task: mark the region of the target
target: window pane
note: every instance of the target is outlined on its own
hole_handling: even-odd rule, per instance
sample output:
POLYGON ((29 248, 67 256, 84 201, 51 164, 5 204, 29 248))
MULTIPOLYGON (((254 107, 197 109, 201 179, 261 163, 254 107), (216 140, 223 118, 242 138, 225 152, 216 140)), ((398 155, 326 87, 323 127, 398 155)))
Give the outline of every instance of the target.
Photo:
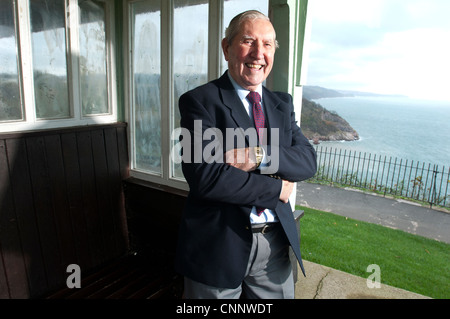
POLYGON ((66 51, 65 18, 65 9, 64 0, 30 0, 33 66, 34 85, 36 109, 36 117, 40 119, 62 118, 70 116, 70 111, 68 95, 66 51))
POLYGON ((0 91, 0 121, 18 120, 23 119, 23 114, 21 105, 17 58, 17 51, 15 31, 14 20, 14 12, 12 0, 2 1, 2 8, 0 11, 0 91))
MULTIPOLYGON (((172 116, 172 129, 179 127, 180 117, 178 106, 178 100, 181 95, 187 91, 207 82, 207 77, 208 69, 207 65, 208 59, 208 0, 197 1, 187 0, 174 0, 174 11, 173 59, 174 85, 174 100, 172 116), (195 17, 195 22, 194 24, 191 17, 195 17)), ((173 168, 173 177, 183 177, 180 164, 175 164, 173 168)), ((179 140, 174 140, 172 145, 179 140)))
POLYGON ((132 106, 132 110, 134 119, 134 168, 161 174, 161 112, 160 91, 161 57, 160 53, 161 49, 160 41, 161 25, 160 21, 161 11, 159 1, 147 1, 145 2, 131 3, 132 25, 132 76, 134 91, 132 106))
POLYGON ((82 105, 82 112, 83 116, 97 114, 109 113, 108 103, 107 80, 107 57, 106 42, 105 19, 105 3, 102 1, 93 1, 89 0, 85 1, 79 0, 80 18, 79 38, 80 46, 80 59, 79 64, 81 101, 82 105))

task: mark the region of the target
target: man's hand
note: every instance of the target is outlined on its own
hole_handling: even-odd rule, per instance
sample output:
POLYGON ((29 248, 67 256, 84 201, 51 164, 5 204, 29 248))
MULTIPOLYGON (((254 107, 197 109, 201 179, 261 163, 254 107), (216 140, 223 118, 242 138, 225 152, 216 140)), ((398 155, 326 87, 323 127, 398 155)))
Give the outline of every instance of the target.
MULTIPOLYGON (((254 148, 240 148, 238 149, 232 149, 228 151, 224 154, 225 163, 229 165, 237 168, 247 172, 255 170, 257 168, 256 157, 254 150, 254 148)), ((279 198, 283 203, 288 203, 289 199, 294 187, 295 183, 286 180, 282 180, 282 187, 281 192, 279 198)))
POLYGON ((294 184, 294 182, 291 182, 286 180, 282 180, 282 189, 279 198, 282 202, 287 203, 288 203, 289 199, 290 196, 293 190, 294 184))
POLYGON ((237 149, 232 149, 228 151, 224 154, 225 163, 229 165, 237 168, 247 172, 255 170, 257 168, 256 157, 253 148, 241 148, 237 149))

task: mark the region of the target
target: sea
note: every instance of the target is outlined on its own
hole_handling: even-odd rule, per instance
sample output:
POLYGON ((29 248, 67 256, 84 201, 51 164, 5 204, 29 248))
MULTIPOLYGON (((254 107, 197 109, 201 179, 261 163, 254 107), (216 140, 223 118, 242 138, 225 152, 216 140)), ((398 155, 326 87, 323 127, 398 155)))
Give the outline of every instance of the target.
POLYGON ((358 97, 322 98, 313 101, 321 105, 329 111, 334 111, 343 118, 358 132, 360 139, 355 141, 320 142, 319 147, 345 150, 370 154, 393 159, 401 159, 411 161, 434 165, 448 169, 450 165, 450 101, 432 101, 414 99, 403 97, 388 97, 384 96, 370 97, 358 97))

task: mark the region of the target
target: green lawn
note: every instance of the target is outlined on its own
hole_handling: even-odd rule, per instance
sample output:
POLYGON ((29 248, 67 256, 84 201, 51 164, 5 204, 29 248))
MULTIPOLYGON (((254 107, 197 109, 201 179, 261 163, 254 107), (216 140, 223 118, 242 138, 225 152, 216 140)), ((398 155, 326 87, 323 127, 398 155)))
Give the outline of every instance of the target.
POLYGON ((367 266, 374 264, 379 265, 381 272, 381 283, 393 286, 434 298, 439 299, 450 299, 450 245, 440 242, 404 232, 373 224, 359 221, 333 214, 304 207, 298 206, 295 208, 304 210, 305 214, 301 221, 301 239, 303 259, 366 278, 372 273, 366 272, 367 266))

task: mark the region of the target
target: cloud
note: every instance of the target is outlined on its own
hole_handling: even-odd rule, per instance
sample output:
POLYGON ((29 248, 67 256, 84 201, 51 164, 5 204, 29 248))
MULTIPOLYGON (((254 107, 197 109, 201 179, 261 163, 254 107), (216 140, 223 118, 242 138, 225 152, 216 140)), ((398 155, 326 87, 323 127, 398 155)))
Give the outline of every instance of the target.
POLYGON ((383 33, 373 28, 371 28, 365 25, 360 25, 355 22, 349 22, 345 21, 341 23, 326 24, 328 23, 316 23, 312 27, 314 38, 312 39, 313 43, 326 43, 328 48, 329 47, 336 49, 345 49, 362 47, 378 43, 383 37, 383 33))
POLYGON ((446 89, 450 72, 450 63, 448 57, 450 53, 450 22, 447 15, 450 10, 450 1, 436 0, 416 1, 392 0, 374 0, 369 3, 365 1, 345 0, 340 1, 316 0, 312 12, 313 18, 310 48, 307 84, 316 85, 339 89, 363 90, 389 94, 404 94, 416 97, 438 97, 450 100, 450 90, 446 89))

